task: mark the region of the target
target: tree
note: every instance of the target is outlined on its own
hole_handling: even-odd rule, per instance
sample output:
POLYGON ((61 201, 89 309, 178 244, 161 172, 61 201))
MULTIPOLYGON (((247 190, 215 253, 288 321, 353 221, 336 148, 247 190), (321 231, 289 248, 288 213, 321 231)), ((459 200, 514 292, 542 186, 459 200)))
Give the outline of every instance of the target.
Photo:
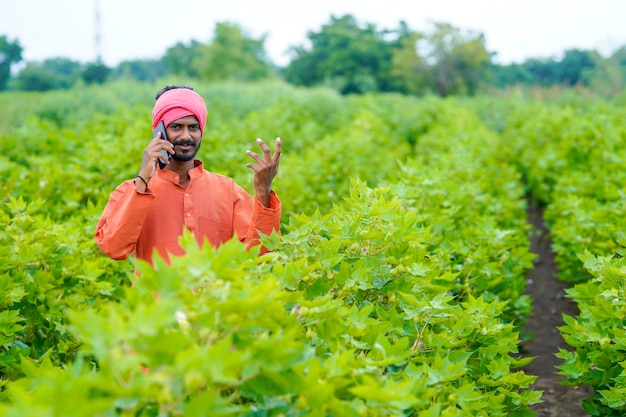
POLYGON ((167 72, 178 75, 193 77, 198 77, 198 72, 193 63, 195 58, 199 55, 202 47, 207 46, 197 41, 193 40, 187 45, 181 42, 176 43, 175 45, 167 49, 165 54, 161 60, 163 65, 167 72))
POLYGON ((472 34, 465 38, 461 37, 460 32, 453 30, 452 46, 446 63, 445 59, 440 62, 440 70, 446 64, 450 65, 447 73, 452 74, 449 79, 443 81, 444 85, 442 87, 440 79, 438 75, 438 85, 440 93, 446 90, 445 82, 448 81, 450 85, 456 86, 456 89, 452 88, 451 92, 472 95, 477 92, 481 81, 487 73, 488 67, 491 63, 491 55, 487 50, 485 46, 485 39, 483 34, 472 34), (458 39, 455 35, 459 35, 458 39))
POLYGON ((491 60, 491 55, 486 49, 484 36, 480 33, 468 32, 464 33, 459 29, 449 24, 435 22, 433 31, 429 33, 422 33, 414 32, 401 36, 401 47, 394 51, 392 73, 399 83, 410 93, 419 94, 429 91, 435 92, 442 97, 452 94, 473 94, 477 91, 480 81, 486 78, 491 60))
POLYGON ((217 23, 212 42, 208 45, 198 47, 198 54, 192 62, 192 66, 202 80, 210 81, 223 80, 254 81, 271 77, 273 73, 272 66, 264 49, 265 35, 260 38, 255 39, 245 33, 243 29, 236 24, 228 23, 217 23))
POLYGON ((101 62, 94 62, 92 63, 88 63, 83 69, 81 75, 82 79, 88 84, 103 84, 107 80, 111 73, 111 69, 101 62))
POLYGON ((626 68, 626 45, 619 47, 616 51, 614 51, 610 58, 615 60, 617 64, 621 66, 622 67, 626 68))
POLYGON ((587 77, 594 69, 601 58, 599 54, 595 51, 587 51, 576 49, 565 50, 563 57, 559 60, 552 58, 531 58, 526 60, 523 65, 531 75, 534 83, 543 86, 563 85, 568 86, 573 86, 579 84, 588 85, 589 81, 587 77))
POLYGON ((559 83, 558 69, 555 61, 551 58, 530 58, 525 61, 523 65, 533 79, 533 83, 542 86, 551 86, 559 83))
POLYGON ((19 90, 28 91, 46 91, 58 88, 56 77, 42 68, 40 63, 28 62, 17 74, 15 78, 15 88, 19 90))
MULTIPOLYGON (((605 97, 614 97, 623 92, 626 85, 626 61, 620 61, 620 53, 619 50, 610 57, 603 59, 598 55, 596 63, 593 69, 584 72, 585 84, 589 86, 595 93, 605 97)), ((622 48, 622 53, 626 52, 626 48, 622 48)))
POLYGON ((128 60, 120 62, 117 67, 114 68, 111 76, 114 78, 126 78, 135 80, 152 82, 166 75, 168 72, 164 63, 163 60, 147 59, 138 59, 136 60, 128 60))
POLYGON ((561 83, 571 86, 579 84, 588 85, 588 80, 585 79, 585 74, 593 70, 597 63, 600 59, 600 55, 595 51, 587 51, 576 49, 565 50, 564 56, 557 65, 557 77, 561 83))
POLYGON ((403 93, 420 95, 426 93, 429 88, 428 65, 425 59, 417 54, 416 47, 417 43, 423 39, 423 34, 415 32, 411 32, 401 37, 398 41, 398 46, 393 52, 392 58, 391 73, 394 78, 396 90, 403 93))
POLYGON ((487 80, 488 84, 495 87, 500 88, 517 85, 529 85, 533 83, 533 79, 532 75, 523 64, 515 63, 511 63, 513 64, 501 65, 492 64, 489 68, 487 80))
POLYGON ((290 64, 283 70, 286 80, 296 85, 311 86, 324 83, 334 86, 343 94, 354 93, 363 93, 369 91, 391 91, 390 67, 393 46, 384 39, 391 32, 387 31, 379 31, 374 24, 367 24, 361 27, 352 15, 345 15, 339 18, 332 16, 330 22, 322 27, 319 32, 308 32, 308 38, 312 47, 297 46, 291 49, 293 57, 290 64))
POLYGON ((430 76, 431 85, 436 86, 436 90, 441 97, 445 97, 450 94, 474 94, 480 80, 486 73, 491 60, 491 54, 486 50, 485 41, 483 34, 470 32, 465 33, 448 23, 434 22, 434 32, 425 36, 421 41, 422 45, 418 45, 418 49, 431 67, 430 76))
POLYGON ((16 76, 16 85, 18 89, 29 91, 44 91, 58 89, 67 89, 71 87, 80 79, 82 68, 80 63, 66 58, 59 57, 47 59, 40 63, 36 62, 29 62, 16 76))
POLYGON ((11 77, 11 66, 22 61, 22 48, 17 40, 15 41, 9 41, 7 37, 3 35, 4 36, 0 36, 0 91, 5 90, 9 80, 11 77))

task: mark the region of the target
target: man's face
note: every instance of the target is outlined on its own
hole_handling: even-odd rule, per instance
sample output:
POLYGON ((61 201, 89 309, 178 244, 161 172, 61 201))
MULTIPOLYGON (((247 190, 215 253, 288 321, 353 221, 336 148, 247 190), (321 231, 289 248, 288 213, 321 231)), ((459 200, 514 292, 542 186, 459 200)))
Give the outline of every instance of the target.
POLYGON ((202 135, 199 123, 195 116, 186 116, 170 123, 166 130, 168 139, 174 146, 175 153, 172 157, 173 160, 183 162, 193 160, 201 144, 202 135))

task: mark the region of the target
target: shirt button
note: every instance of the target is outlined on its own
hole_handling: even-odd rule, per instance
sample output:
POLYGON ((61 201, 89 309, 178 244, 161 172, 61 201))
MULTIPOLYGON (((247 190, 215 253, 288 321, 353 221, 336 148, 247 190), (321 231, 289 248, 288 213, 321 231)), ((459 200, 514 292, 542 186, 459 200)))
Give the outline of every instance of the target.
POLYGON ((190 197, 190 194, 189 193, 185 193, 185 197, 190 197))
POLYGON ((188 211, 186 214, 187 217, 190 217, 191 215, 190 211, 189 213, 188 211))

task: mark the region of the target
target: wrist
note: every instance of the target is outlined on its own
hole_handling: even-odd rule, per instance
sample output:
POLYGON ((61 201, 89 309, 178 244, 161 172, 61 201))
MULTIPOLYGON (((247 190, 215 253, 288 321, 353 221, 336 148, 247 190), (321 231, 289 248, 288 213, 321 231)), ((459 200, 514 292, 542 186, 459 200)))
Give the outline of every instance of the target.
POLYGON ((147 179, 140 174, 137 174, 133 181, 135 185, 139 192, 144 192, 147 190, 148 186, 149 179, 147 179))
POLYGON ((255 190, 255 196, 258 200, 263 206, 268 207, 270 206, 270 201, 271 189, 268 188, 267 190, 262 190, 260 193, 259 190, 255 190))
POLYGON ((138 179, 144 184, 147 189, 148 186, 148 181, 150 180, 146 180, 141 174, 138 174, 136 177, 136 179, 138 179))

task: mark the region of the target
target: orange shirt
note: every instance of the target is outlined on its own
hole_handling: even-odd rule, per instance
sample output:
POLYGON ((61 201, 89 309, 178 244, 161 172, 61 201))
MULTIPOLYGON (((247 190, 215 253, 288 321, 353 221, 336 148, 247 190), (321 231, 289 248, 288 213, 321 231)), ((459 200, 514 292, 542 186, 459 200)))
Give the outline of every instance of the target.
POLYGON ((190 181, 186 189, 179 185, 179 176, 171 170, 158 170, 144 193, 139 191, 132 180, 125 181, 114 190, 96 227, 95 238, 98 245, 105 254, 114 259, 125 259, 132 253, 137 258, 151 262, 155 248, 166 261, 169 253, 177 256, 185 254, 178 241, 185 228, 191 231, 199 245, 207 240, 215 247, 235 236, 249 246, 258 244, 259 231, 265 234, 280 230, 281 202, 272 190, 270 198, 270 207, 266 208, 259 200, 253 198, 230 178, 206 171, 200 161, 196 161, 196 166, 189 171, 190 181))

